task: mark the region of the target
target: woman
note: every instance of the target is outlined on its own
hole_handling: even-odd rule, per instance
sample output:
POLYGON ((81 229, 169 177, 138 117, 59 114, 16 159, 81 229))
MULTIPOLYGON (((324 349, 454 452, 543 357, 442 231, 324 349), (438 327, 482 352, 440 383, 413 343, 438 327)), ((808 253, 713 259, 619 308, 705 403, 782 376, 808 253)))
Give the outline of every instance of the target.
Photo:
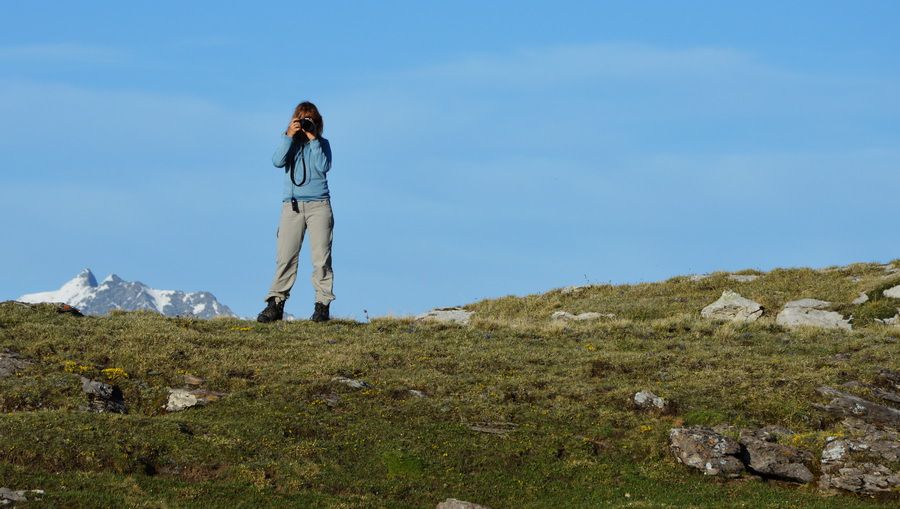
POLYGON ((326 175, 331 166, 332 156, 329 142, 320 136, 323 130, 323 120, 316 106, 310 102, 302 102, 296 107, 290 123, 273 155, 273 166, 285 169, 283 201, 276 243, 276 269, 270 290, 266 297, 267 307, 258 314, 258 322, 272 322, 283 318, 284 303, 288 298, 296 279, 300 251, 305 234, 308 229, 313 269, 312 282, 316 295, 315 308, 310 320, 320 322, 329 320, 329 305, 334 298, 333 289, 332 256, 333 218, 326 175))

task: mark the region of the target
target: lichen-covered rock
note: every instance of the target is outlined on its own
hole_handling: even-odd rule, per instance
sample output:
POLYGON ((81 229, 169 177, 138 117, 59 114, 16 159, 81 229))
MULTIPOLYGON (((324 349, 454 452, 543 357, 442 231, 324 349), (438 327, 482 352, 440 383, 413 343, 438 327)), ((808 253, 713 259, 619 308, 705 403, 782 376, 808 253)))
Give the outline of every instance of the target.
POLYGON ((750 282, 754 281, 760 277, 759 275, 747 274, 729 274, 727 279, 739 282, 750 282))
POLYGON ((340 383, 354 389, 370 388, 372 386, 365 381, 339 376, 332 378, 332 382, 340 383))
POLYGON ((14 504, 17 502, 38 501, 45 494, 44 490, 37 489, 27 490, 13 490, 6 487, 0 487, 0 505, 5 505, 14 504))
POLYGON ((669 405, 667 401, 660 397, 649 391, 640 391, 634 394, 633 399, 636 406, 641 409, 647 409, 666 410, 669 405))
POLYGON ((869 298, 867 294, 864 292, 860 292, 857 298, 855 298, 852 302, 852 304, 857 305, 859 305, 868 302, 869 298))
POLYGON ((169 389, 169 396, 164 410, 171 412, 181 411, 196 406, 201 406, 217 400, 226 394, 202 389, 189 390, 187 389, 169 389))
POLYGON ((576 315, 565 311, 556 311, 551 316, 551 320, 556 321, 583 321, 596 320, 604 318, 614 318, 616 314, 609 313, 589 312, 581 313, 576 315))
POLYGON ((14 374, 32 364, 31 362, 21 358, 18 353, 8 350, 4 350, 0 355, 0 379, 14 374))
POLYGON ((705 307, 701 311, 701 316, 705 318, 719 320, 725 320, 739 322, 751 322, 757 320, 763 313, 763 309, 760 304, 744 297, 733 291, 729 290, 725 290, 719 299, 705 307))
POLYGON ((832 398, 828 403, 820 408, 837 415, 844 417, 851 417, 860 419, 871 424, 887 426, 900 430, 900 410, 866 400, 857 396, 826 386, 817 388, 818 393, 832 398))
POLYGON ((843 438, 829 437, 821 455, 821 465, 822 475, 819 480, 819 486, 824 489, 838 489, 866 495, 895 491, 900 489, 900 472, 891 469, 900 459, 900 436, 895 429, 882 429, 855 419, 844 419, 843 424, 850 430, 851 436, 843 438))
POLYGON ((85 409, 92 412, 103 413, 103 412, 126 413, 127 409, 122 392, 118 387, 102 382, 89 379, 85 377, 81 377, 82 389, 88 398, 88 404, 85 409))
POLYGON ((851 330, 850 322, 839 313, 825 309, 832 303, 815 299, 802 299, 786 303, 776 317, 776 323, 789 328, 805 326, 851 330))
POLYGON ((898 285, 884 291, 882 295, 886 297, 900 299, 900 285, 898 285))
POLYGON ((450 308, 438 308, 416 316, 415 319, 419 321, 434 321, 446 323, 454 323, 462 325, 467 325, 474 312, 465 310, 459 307, 452 307, 450 308))
POLYGON ((741 450, 740 445, 735 440, 717 433, 709 428, 700 427, 672 428, 669 434, 671 450, 679 462, 702 471, 706 475, 713 475, 725 477, 738 477, 744 470, 744 466, 739 457, 741 450))
POLYGON ((749 469, 763 476, 790 481, 804 483, 811 482, 815 477, 807 465, 812 464, 813 456, 810 452, 774 442, 764 438, 774 438, 773 434, 767 431, 755 432, 745 430, 740 433, 739 443, 744 446, 746 453, 746 463, 749 469))
POLYGON ((488 507, 477 504, 470 502, 459 500, 453 498, 449 498, 444 501, 437 504, 436 509, 489 509, 488 507))

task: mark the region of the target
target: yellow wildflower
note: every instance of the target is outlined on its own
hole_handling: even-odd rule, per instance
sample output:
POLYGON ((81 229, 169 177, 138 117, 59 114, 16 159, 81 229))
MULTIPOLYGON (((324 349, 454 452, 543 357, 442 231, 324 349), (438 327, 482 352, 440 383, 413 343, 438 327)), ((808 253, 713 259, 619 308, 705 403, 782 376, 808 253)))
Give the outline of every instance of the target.
POLYGON ((101 371, 102 374, 106 376, 110 380, 115 380, 120 379, 129 378, 128 374, 124 369, 120 368, 106 368, 101 371))

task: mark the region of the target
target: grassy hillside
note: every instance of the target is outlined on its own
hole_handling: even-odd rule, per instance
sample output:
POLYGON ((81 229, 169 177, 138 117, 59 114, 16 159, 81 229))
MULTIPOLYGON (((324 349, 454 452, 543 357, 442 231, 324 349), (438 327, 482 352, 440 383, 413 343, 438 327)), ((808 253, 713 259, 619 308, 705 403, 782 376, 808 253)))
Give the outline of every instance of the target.
POLYGON ((432 507, 449 496, 493 507, 886 507, 893 502, 843 495, 825 497, 813 488, 747 478, 727 482, 703 476, 676 462, 668 449, 667 430, 682 424, 784 425, 798 432, 799 443, 817 452, 829 433, 840 433, 840 423, 814 407, 817 385, 871 380, 880 368, 900 369, 900 329, 873 322, 896 314, 897 300, 882 298, 880 291, 900 283, 900 276, 872 263, 827 270, 776 270, 744 284, 719 273, 698 281, 683 276, 663 282, 628 286, 593 286, 572 291, 483 301, 466 307, 476 312, 469 327, 383 318, 364 324, 346 321, 262 324, 229 319, 201 321, 137 312, 98 318, 61 314, 51 305, 0 304, 0 346, 32 362, 17 374, 0 379, 0 487, 46 490, 42 504, 49 506, 220 507, 432 507), (854 330, 786 330, 772 321, 782 303, 805 296, 827 300, 854 319, 854 330), (764 305, 767 315, 751 324, 718 323, 699 318, 699 311, 728 287, 764 305), (79 374, 120 386, 129 411, 126 415, 86 412, 79 374), (170 388, 184 387, 186 374, 204 379, 202 387, 228 395, 205 406, 168 414, 163 408, 170 388), (638 411, 630 404, 632 394, 645 388, 675 403, 667 416, 638 411), (587 322, 554 323, 548 318, 556 310, 616 313, 616 318, 587 322), (355 389, 331 380, 338 375, 366 381, 371 387, 355 389), (862 291, 869 292, 869 303, 849 304, 862 291))

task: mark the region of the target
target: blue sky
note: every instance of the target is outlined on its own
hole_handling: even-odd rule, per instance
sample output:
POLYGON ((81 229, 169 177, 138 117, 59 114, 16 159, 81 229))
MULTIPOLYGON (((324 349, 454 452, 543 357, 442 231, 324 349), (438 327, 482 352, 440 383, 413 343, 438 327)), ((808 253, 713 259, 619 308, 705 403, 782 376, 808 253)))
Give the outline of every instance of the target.
MULTIPOLYGON (((273 2, 240 8, 211 2, 33 2, 6 3, 0 10, 0 211, 5 220, 0 262, 0 299, 56 288, 84 267, 165 289, 209 290, 243 317, 256 315, 271 279, 282 175, 269 160, 295 103, 308 98, 320 106, 335 156, 330 182, 335 217, 335 315, 402 315, 509 294, 526 294, 577 283, 653 281, 684 273, 890 260, 900 256, 897 228, 900 206, 900 2, 732 2, 273 2)), ((307 247, 288 311, 304 317, 313 308, 307 247)))

